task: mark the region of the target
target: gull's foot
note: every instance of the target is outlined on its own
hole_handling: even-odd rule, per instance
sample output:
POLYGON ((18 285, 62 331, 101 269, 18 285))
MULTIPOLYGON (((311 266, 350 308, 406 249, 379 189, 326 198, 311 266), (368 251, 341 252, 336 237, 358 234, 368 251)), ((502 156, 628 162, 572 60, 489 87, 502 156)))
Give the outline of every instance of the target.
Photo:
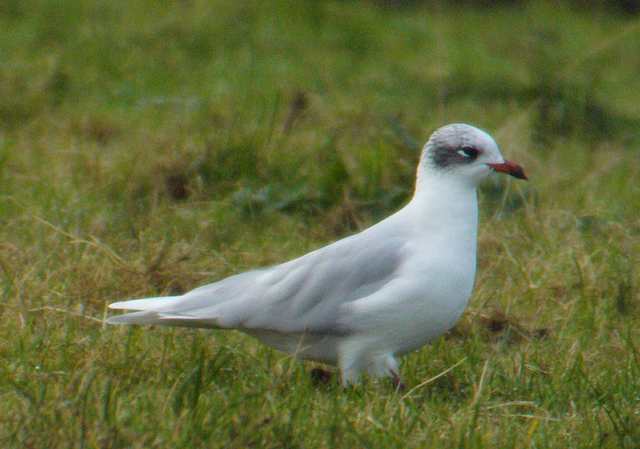
POLYGON ((333 373, 330 371, 322 368, 316 367, 311 370, 310 375, 312 383, 316 386, 321 385, 326 385, 330 382, 333 377, 333 373))
POLYGON ((398 373, 394 372, 393 371, 391 379, 393 387, 394 386, 395 391, 401 392, 406 390, 406 386, 402 381, 398 373))

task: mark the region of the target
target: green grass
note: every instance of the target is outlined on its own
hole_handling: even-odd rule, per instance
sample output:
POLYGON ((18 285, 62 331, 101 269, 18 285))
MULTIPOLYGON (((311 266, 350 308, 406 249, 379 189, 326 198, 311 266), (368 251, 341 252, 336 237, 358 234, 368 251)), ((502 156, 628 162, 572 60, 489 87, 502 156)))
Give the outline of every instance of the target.
POLYGON ((329 447, 546 448, 635 448, 640 446, 640 157, 640 21, 606 10, 585 11, 543 3, 485 8, 438 5, 382 6, 383 2, 215 1, 158 2, 4 1, 0 6, 0 423, 1 448, 329 447), (369 381, 347 391, 336 385, 313 387, 308 375, 312 365, 297 362, 238 333, 159 328, 105 327, 106 304, 119 299, 181 292, 238 271, 286 260, 373 223, 402 205, 410 195, 420 146, 432 130, 450 121, 471 122, 492 132, 507 156, 525 165, 530 183, 490 182, 482 189, 479 274, 470 308, 452 333, 402 360, 402 371, 409 390, 397 395, 388 383, 369 381))

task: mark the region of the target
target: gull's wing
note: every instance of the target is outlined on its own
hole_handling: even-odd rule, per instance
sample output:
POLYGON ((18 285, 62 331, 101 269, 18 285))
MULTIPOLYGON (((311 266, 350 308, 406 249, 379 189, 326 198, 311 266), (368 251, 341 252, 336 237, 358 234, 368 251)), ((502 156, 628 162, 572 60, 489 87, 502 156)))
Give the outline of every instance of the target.
POLYGON ((378 239, 368 238, 367 233, 361 233, 339 241, 296 259, 273 267, 245 272, 199 288, 179 297, 128 301, 112 304, 110 308, 131 309, 141 311, 110 318, 109 323, 165 324, 182 326, 236 328, 254 330, 267 330, 285 333, 309 332, 314 333, 341 334, 348 333, 352 330, 351 320, 344 305, 373 294, 396 277, 401 264, 405 240, 399 237, 378 239))

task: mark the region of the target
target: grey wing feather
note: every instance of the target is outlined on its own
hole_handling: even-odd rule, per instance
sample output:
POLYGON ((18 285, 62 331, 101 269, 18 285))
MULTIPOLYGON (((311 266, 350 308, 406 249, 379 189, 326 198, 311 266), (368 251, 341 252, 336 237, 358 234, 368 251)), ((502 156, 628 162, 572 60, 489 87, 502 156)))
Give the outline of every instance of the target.
POLYGON ((352 327, 348 316, 344 316, 343 305, 371 294, 393 279, 399 267, 402 243, 399 238, 373 242, 358 239, 359 234, 327 246, 286 263, 269 268, 245 272, 196 289, 154 311, 161 318, 167 319, 167 324, 202 326, 208 322, 210 327, 238 328, 273 331, 287 333, 303 332, 337 334, 348 333, 352 327))

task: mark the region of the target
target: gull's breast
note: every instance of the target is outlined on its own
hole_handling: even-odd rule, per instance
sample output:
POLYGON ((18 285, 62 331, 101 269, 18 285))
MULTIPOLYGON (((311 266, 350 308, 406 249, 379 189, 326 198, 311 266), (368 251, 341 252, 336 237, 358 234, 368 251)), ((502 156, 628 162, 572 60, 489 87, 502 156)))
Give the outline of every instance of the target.
POLYGON ((468 304, 473 288, 476 270, 476 255, 474 242, 458 242, 459 246, 449 247, 447 251, 435 251, 423 256, 415 255, 408 262, 403 275, 409 282, 415 285, 414 293, 406 298, 399 298, 395 305, 395 312, 389 315, 389 321, 380 336, 390 344, 389 350, 399 355, 416 349, 438 337, 453 327, 460 317, 468 304))

